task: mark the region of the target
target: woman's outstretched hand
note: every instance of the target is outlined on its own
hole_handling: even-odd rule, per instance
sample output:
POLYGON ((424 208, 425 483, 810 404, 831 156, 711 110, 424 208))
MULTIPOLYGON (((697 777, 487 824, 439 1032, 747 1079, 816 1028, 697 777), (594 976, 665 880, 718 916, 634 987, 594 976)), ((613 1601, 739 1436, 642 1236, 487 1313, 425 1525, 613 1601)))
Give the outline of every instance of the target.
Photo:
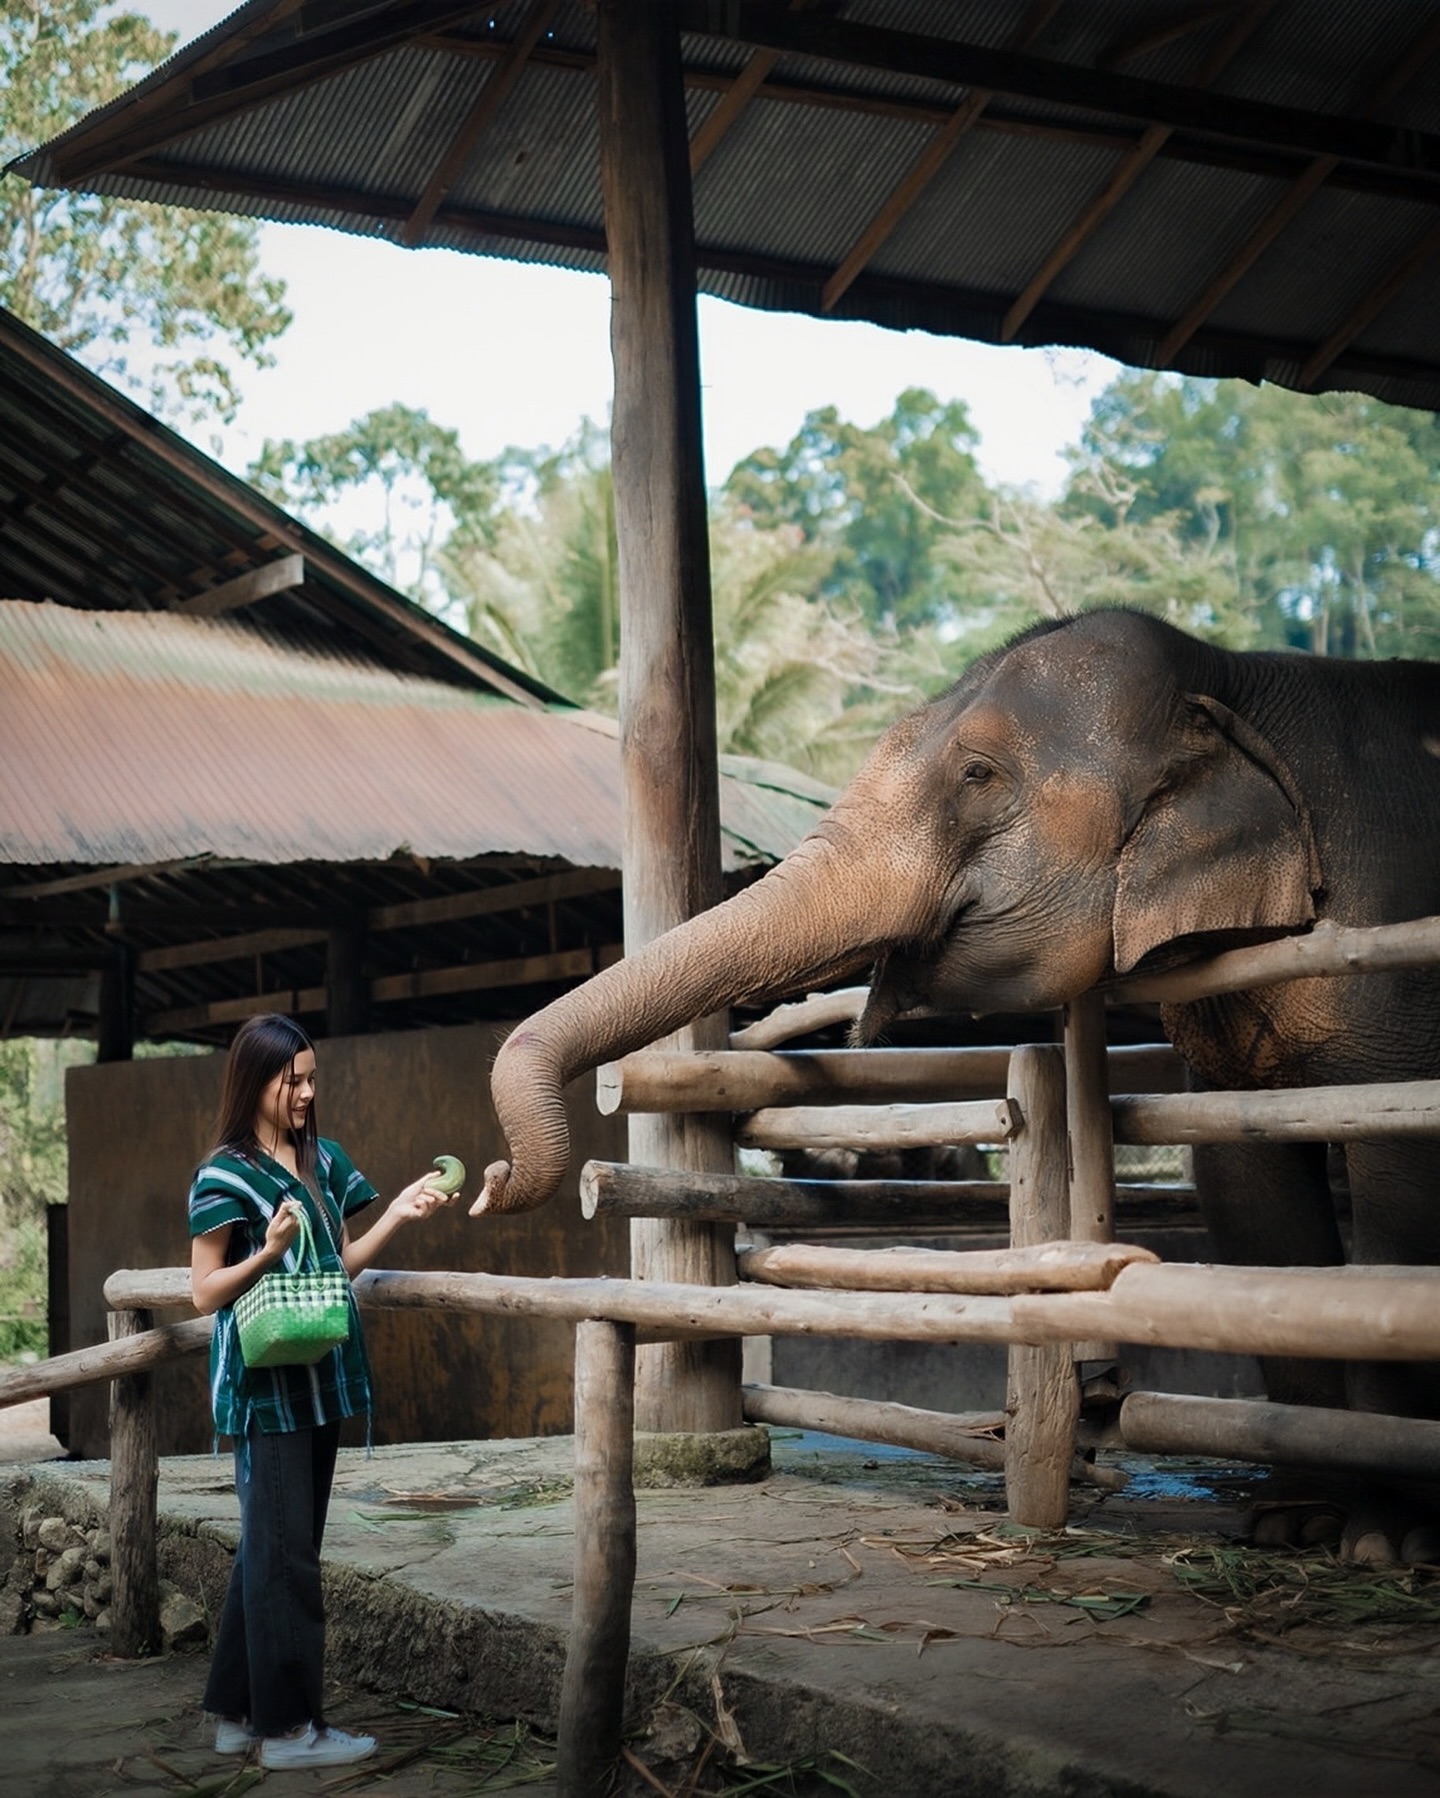
POLYGON ((443 1190, 439 1183, 441 1177, 437 1170, 430 1172, 408 1185, 391 1202, 386 1211, 398 1224, 422 1220, 438 1209, 451 1203, 454 1195, 443 1190))

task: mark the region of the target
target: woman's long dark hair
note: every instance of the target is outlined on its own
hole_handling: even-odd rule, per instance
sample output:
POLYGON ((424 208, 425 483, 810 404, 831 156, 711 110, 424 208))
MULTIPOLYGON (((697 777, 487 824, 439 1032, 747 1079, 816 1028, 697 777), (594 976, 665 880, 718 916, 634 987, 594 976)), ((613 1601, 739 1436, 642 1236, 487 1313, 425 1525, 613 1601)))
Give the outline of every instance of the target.
MULTIPOLYGON (((234 1037, 228 1056, 212 1154, 222 1152, 253 1157, 261 1152, 255 1133, 255 1119, 263 1092, 276 1075, 292 1069, 296 1055, 314 1046, 304 1029, 282 1014, 264 1014, 248 1019, 234 1037)), ((302 1130, 290 1132, 299 1172, 308 1187, 314 1185, 317 1134, 314 1102, 307 1109, 302 1130)))

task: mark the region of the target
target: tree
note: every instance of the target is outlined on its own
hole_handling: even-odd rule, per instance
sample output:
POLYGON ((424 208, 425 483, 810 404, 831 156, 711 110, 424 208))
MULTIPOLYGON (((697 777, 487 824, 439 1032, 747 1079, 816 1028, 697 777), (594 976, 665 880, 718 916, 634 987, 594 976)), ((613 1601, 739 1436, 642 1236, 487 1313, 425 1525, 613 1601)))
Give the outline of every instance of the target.
POLYGON ((364 415, 341 431, 302 442, 267 440, 247 476, 264 495, 298 513, 358 561, 439 614, 450 605, 441 567, 442 547, 450 556, 492 537, 500 477, 496 465, 468 460, 455 430, 435 424, 426 411, 396 403, 364 415))
MULTIPOLYGON (((268 345, 290 325, 283 283, 259 271, 257 226, 245 220, 109 196, 38 189, 15 175, 0 176, 0 302, 63 349, 142 392, 149 405, 178 419, 233 418, 239 398, 234 358, 265 367, 268 345)), ((0 11, 0 165, 69 128, 86 113, 116 97, 171 53, 175 39, 134 12, 107 13, 101 0, 19 0, 0 11)))
POLYGON ((0 1041, 0 1362, 19 1353, 44 1353, 46 1346, 46 1207, 64 1202, 68 1193, 63 1087, 65 1068, 94 1054, 89 1044, 13 1039, 0 1041))
POLYGON ((1434 415, 1396 407, 1356 394, 1299 395, 1278 387, 1133 373, 1122 376, 1096 401, 1079 450, 1064 512, 1071 519, 1088 517, 1110 530, 1168 520, 1180 543, 1217 550, 1228 559, 1234 578, 1233 632, 1238 638, 1344 655, 1429 655, 1440 649, 1440 571, 1436 555, 1440 431, 1434 415))
POLYGON ((806 540, 831 549, 833 560, 824 591, 847 600, 876 627, 904 630, 953 619, 963 606, 934 550, 949 521, 979 516, 988 496, 973 455, 978 439, 963 401, 942 402, 925 389, 902 392, 889 416, 868 430, 842 420, 834 406, 812 411, 785 450, 759 449, 735 467, 725 485, 725 494, 761 529, 785 523, 800 528, 806 540))

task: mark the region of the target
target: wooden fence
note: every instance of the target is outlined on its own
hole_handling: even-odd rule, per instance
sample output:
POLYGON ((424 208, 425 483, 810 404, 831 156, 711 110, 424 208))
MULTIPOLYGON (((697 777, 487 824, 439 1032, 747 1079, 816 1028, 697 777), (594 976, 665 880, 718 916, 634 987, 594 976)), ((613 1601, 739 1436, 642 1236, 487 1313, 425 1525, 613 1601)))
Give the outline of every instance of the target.
MULTIPOLYGON (((602 1109, 740 1112, 737 1141, 760 1146, 1006 1144, 1009 1182, 938 1183, 765 1181, 588 1163, 581 1182, 586 1214, 701 1218, 788 1229, 828 1222, 919 1227, 1000 1190, 1008 1193, 1011 1245, 1006 1251, 873 1251, 763 1243, 740 1253, 735 1286, 372 1270, 355 1282, 362 1309, 418 1308, 559 1317, 576 1322, 576 1568, 572 1631, 560 1698, 559 1789, 570 1798, 600 1789, 618 1755, 634 1566, 633 1377, 636 1342, 742 1335, 810 1334, 883 1340, 1005 1343, 1010 1351, 1006 1413, 962 1416, 767 1387, 745 1389, 745 1415, 936 1450, 1004 1473, 1012 1518, 1037 1529, 1064 1524, 1071 1478, 1114 1478, 1086 1457, 1075 1366, 1124 1342, 1261 1354, 1377 1359, 1440 1359, 1436 1268, 1233 1269, 1160 1263, 1147 1250, 1114 1244, 1114 1144, 1440 1135, 1440 1082, 1260 1093, 1180 1094, 1168 1050, 1106 1050, 1101 999, 1093 994, 1067 1011, 1064 1044, 1014 1050, 784 1052, 752 1046, 854 1003, 830 994, 817 1007, 787 1007, 770 1037, 754 1026, 739 1049, 681 1056, 643 1052, 599 1074, 602 1109)), ((155 1326, 152 1313, 189 1305, 188 1270, 117 1271, 105 1284, 112 1340, 0 1377, 0 1407, 98 1380, 112 1380, 113 1639, 117 1653, 137 1654, 157 1646, 156 1453, 149 1369, 207 1346, 210 1319, 155 1326)), ((1118 1442, 1135 1449, 1440 1476, 1440 1423, 1135 1392, 1121 1406, 1118 1442)), ((1324 929, 1126 988, 1134 997, 1192 997, 1288 978, 1440 963, 1440 919, 1367 931, 1324 929)))

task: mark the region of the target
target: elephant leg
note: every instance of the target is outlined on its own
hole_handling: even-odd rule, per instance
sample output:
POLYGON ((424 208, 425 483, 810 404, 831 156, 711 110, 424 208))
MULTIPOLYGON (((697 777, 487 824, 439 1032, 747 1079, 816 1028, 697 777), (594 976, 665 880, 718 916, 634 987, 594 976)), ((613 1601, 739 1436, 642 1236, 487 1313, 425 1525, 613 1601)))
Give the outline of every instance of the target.
MULTIPOLYGON (((1192 1154, 1197 1192, 1219 1263, 1254 1266, 1337 1265, 1345 1259, 1327 1172, 1327 1150, 1324 1144, 1248 1142, 1197 1146, 1192 1154)), ((1269 1398, 1280 1403, 1341 1407, 1346 1403, 1345 1372, 1342 1363, 1267 1356, 1260 1361, 1269 1398)))
MULTIPOLYGON (((1353 1208, 1352 1261, 1359 1265, 1440 1266, 1440 1141, 1362 1140, 1345 1145, 1353 1208)), ((1344 1558, 1365 1563, 1432 1562, 1440 1555, 1440 1488, 1431 1482, 1376 1481, 1350 1516, 1340 1548, 1344 1558)), ((1353 1363, 1346 1369, 1351 1407, 1395 1415, 1440 1419, 1440 1364, 1378 1361, 1353 1363)))

